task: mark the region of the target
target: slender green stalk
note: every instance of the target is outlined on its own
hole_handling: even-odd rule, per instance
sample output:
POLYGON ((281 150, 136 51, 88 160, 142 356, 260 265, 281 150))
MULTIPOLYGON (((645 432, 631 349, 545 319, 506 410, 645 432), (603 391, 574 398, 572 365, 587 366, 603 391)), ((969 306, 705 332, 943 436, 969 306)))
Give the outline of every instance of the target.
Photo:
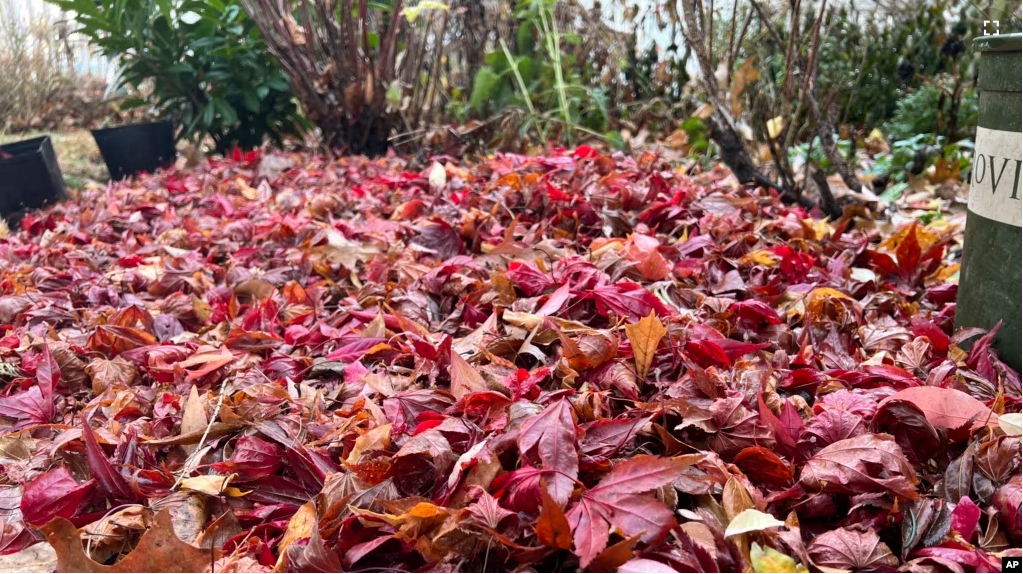
POLYGON ((531 101, 528 90, 518 69, 517 61, 514 59, 503 38, 499 41, 522 96, 530 113, 535 115, 535 110, 531 101))
POLYGON ((554 65, 555 85, 559 99, 559 105, 563 119, 567 125, 572 125, 568 105, 566 87, 563 76, 560 48, 560 37, 553 11, 553 7, 549 8, 541 3, 539 13, 544 30, 545 42, 549 55, 554 65), (550 8, 550 21, 548 21, 547 13, 550 8))

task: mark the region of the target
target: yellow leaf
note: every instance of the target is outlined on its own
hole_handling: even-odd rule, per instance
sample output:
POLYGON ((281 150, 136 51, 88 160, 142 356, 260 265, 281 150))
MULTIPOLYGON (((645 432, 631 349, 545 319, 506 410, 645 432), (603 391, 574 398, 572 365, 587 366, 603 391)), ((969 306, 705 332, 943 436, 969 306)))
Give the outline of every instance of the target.
POLYGON ((809 295, 810 300, 835 298, 851 300, 851 297, 842 292, 832 288, 824 287, 813 289, 809 295))
POLYGON ((315 502, 309 501, 299 508, 299 510, 293 515, 281 540, 278 546, 279 557, 276 565, 273 571, 280 572, 284 572, 286 565, 286 548, 296 541, 310 537, 312 533, 312 529, 317 527, 318 522, 316 515, 315 502))
POLYGON ((412 7, 408 7, 403 10, 404 15, 410 24, 414 24, 423 10, 437 10, 448 11, 449 7, 445 3, 434 0, 423 0, 416 6, 412 7))
POLYGON ((733 476, 728 479, 723 489, 722 496, 722 505, 730 522, 732 521, 742 512, 748 509, 753 508, 754 504, 753 500, 747 489, 733 476))
POLYGON ((248 185, 241 176, 236 179, 236 183, 242 195, 248 200, 253 201, 260 199, 260 194, 258 190, 248 185))
POLYGON ((750 532, 756 532, 771 528, 781 527, 786 524, 771 515, 752 508, 748 508, 735 516, 730 522, 725 531, 725 536, 729 537, 750 532))
POLYGON ((750 553, 751 561, 755 572, 760 573, 804 573, 808 572, 807 568, 800 564, 796 563, 794 559, 770 547, 761 547, 758 543, 753 543, 750 553))
POLYGON ((184 479, 179 483, 182 490, 201 493, 213 496, 221 496, 240 497, 245 495, 252 491, 242 491, 237 488, 229 486, 231 482, 238 474, 224 475, 207 475, 192 477, 184 479))
POLYGON ((852 300, 849 296, 833 288, 822 287, 815 289, 808 294, 806 298, 805 305, 806 312, 811 320, 815 321, 827 315, 830 307, 836 313, 836 317, 845 315, 845 311, 838 305, 831 305, 835 302, 852 300))
POLYGON ((807 219, 803 221, 814 230, 815 239, 819 241, 834 233, 834 229, 826 220, 820 219, 821 220, 807 219))
POLYGON ((667 139, 665 143, 672 149, 679 150, 689 143, 689 138, 687 132, 686 132, 680 128, 674 131, 667 139))
MULTIPOLYGON (((207 427, 208 423, 204 407, 196 386, 192 385, 189 395, 184 405, 181 426, 181 435, 189 433, 203 430, 207 427)), ((182 448, 190 455, 198 448, 198 445, 186 445, 182 448)))
POLYGON ((908 225, 890 235, 878 245, 878 250, 896 253, 901 242, 906 239, 911 231, 916 234, 916 239, 922 251, 925 252, 941 240, 941 236, 927 225, 908 225))
POLYGON ((398 536, 409 539, 413 539, 436 528, 448 518, 452 512, 448 509, 426 502, 420 502, 402 514, 380 513, 348 507, 363 520, 383 522, 399 528, 398 536))
POLYGON ((362 338, 384 338, 386 335, 386 328, 382 312, 378 311, 377 315, 371 322, 367 324, 362 333, 362 338))
POLYGON ((768 267, 772 267, 777 265, 779 261, 779 258, 768 250, 764 249, 751 252, 742 258, 742 263, 749 265, 762 265, 768 267))
POLYGON ((926 282, 931 282, 939 284, 949 282, 957 275, 960 273, 960 264, 956 263, 938 268, 936 271, 926 278, 926 282))
POLYGON ((627 337, 632 347, 637 373, 640 379, 645 379, 658 345, 668 331, 652 310, 649 315, 638 322, 625 327, 627 337))
POLYGON ((768 134, 771 139, 775 139, 780 135, 783 128, 784 124, 782 116, 778 116, 767 121, 767 126, 768 134))

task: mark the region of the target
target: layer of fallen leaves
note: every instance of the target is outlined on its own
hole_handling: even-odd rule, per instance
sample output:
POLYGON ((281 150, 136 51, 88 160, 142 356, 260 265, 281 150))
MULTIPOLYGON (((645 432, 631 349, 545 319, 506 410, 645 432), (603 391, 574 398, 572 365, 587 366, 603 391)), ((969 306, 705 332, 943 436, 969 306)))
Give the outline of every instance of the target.
POLYGON ((992 333, 952 332, 958 266, 947 253, 955 231, 912 224, 885 236, 865 220, 817 221, 760 190, 741 189, 720 171, 689 177, 654 156, 605 156, 585 147, 538 157, 503 155, 475 164, 442 159, 421 172, 407 172, 401 159, 332 161, 297 155, 248 156, 83 192, 81 199, 24 220, 23 230, 0 241, 0 553, 14 553, 49 536, 63 570, 101 572, 214 568, 218 571, 494 571, 530 568, 539 571, 998 571, 1002 555, 1020 555, 1020 378, 988 349, 992 333))

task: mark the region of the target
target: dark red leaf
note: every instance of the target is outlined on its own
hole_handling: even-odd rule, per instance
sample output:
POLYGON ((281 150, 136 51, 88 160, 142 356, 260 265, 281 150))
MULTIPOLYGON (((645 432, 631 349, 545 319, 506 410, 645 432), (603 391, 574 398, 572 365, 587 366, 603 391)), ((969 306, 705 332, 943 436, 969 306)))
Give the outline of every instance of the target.
POLYGON ((51 352, 48 344, 43 343, 40 359, 36 369, 36 379, 41 390, 43 399, 51 403, 60 380, 61 372, 58 364, 51 352))
POLYGON ((1019 545, 1021 538, 1021 531, 1023 531, 1023 511, 1021 507, 1023 503, 1023 488, 1021 488, 1021 476, 1017 474, 995 492, 992 503, 999 513, 999 520, 1009 534, 1013 544, 1019 545))
POLYGON ((249 481, 272 475, 284 464, 284 449, 277 445, 263 440, 254 436, 245 436, 236 442, 230 461, 215 463, 211 466, 218 472, 225 474, 237 473, 239 482, 249 481))
POLYGON ((136 494, 132 490, 125 479, 115 468, 102 449, 89 422, 85 420, 82 425, 82 436, 85 442, 86 458, 87 463, 104 496, 114 501, 133 502, 137 500, 136 494))
POLYGON ((561 400, 546 408, 543 412, 528 418, 523 422, 519 432, 518 447, 523 457, 532 464, 554 472, 546 479, 552 499, 562 507, 566 505, 571 494, 579 470, 575 421, 568 401, 561 400))
POLYGON ((43 396, 43 392, 39 386, 34 386, 27 391, 10 396, 0 398, 0 416, 7 417, 15 420, 14 424, 9 427, 13 431, 35 424, 49 424, 55 415, 53 401, 47 401, 43 396))
POLYGON ((79 485, 65 467, 59 466, 38 476, 26 485, 21 502, 21 510, 26 523, 36 526, 44 524, 56 517, 71 518, 79 504, 95 484, 93 479, 79 485))

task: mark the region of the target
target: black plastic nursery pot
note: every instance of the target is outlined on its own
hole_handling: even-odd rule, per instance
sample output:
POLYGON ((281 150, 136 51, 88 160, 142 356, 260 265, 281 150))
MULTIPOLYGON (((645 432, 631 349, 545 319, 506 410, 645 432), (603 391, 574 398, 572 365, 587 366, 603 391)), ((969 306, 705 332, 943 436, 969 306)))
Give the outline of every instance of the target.
POLYGON ((129 125, 110 128, 91 130, 93 136, 107 166, 112 180, 120 180, 138 173, 149 172, 172 166, 176 158, 176 149, 174 143, 174 132, 172 123, 168 121, 129 125))
POLYGON ((24 214, 30 210, 43 207, 68 198, 66 188, 49 135, 0 146, 0 172, 0 216, 13 226, 17 226, 24 214))

